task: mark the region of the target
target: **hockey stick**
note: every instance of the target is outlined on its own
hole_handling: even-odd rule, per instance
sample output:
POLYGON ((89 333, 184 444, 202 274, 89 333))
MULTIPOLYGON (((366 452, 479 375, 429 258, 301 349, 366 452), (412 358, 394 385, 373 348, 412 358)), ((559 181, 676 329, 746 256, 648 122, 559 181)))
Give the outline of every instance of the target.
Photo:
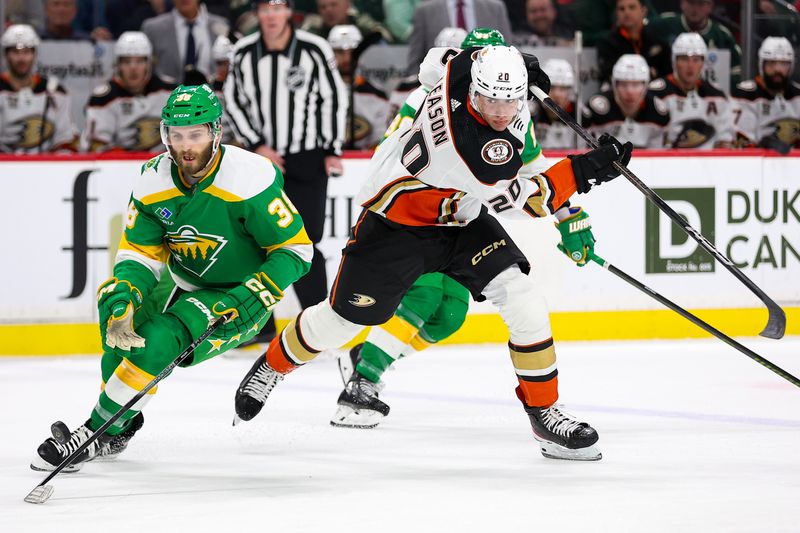
MULTIPOLYGON (((760 333, 764 337, 779 339, 784 335, 786 324, 786 317, 782 308, 756 285, 724 255, 720 252, 699 232, 691 226, 656 193, 644 183, 626 167, 615 161, 614 167, 677 225, 693 239, 708 253, 721 263, 765 304, 769 313, 768 323, 760 333)), ((597 141, 567 113, 537 86, 531 84, 530 89, 541 102, 546 107, 588 143, 589 147, 594 148, 598 147, 597 141)))
POLYGON ((58 79, 54 77, 50 77, 47 81, 45 93, 45 103, 43 109, 39 131, 39 141, 38 150, 39 154, 43 154, 43 148, 45 140, 44 138, 46 131, 46 119, 48 111, 52 104, 53 96, 58 87, 58 79))
POLYGON ((65 459, 40 483, 24 498, 25 502, 36 504, 45 503, 52 495, 54 488, 46 483, 52 479, 65 468, 69 465, 113 424, 157 384, 171 373, 173 369, 189 357, 199 345, 217 329, 220 325, 229 320, 232 315, 226 314, 217 319, 194 341, 163 370, 156 376, 115 414, 100 427, 81 445, 69 456, 65 459))
POLYGON ((750 358, 796 386, 800 388, 800 379, 779 367, 731 338, 699 318, 619 269, 607 261, 590 251, 587 258, 596 263, 634 287, 656 300, 712 335, 726 343, 750 358))

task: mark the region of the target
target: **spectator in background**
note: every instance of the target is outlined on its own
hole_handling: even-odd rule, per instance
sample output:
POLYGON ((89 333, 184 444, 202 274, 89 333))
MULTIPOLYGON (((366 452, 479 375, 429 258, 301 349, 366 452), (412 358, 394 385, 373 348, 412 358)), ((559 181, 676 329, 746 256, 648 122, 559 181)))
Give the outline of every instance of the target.
POLYGON ((558 12, 554 0, 527 0, 525 6, 525 20, 527 24, 520 30, 513 32, 512 43, 517 46, 571 46, 574 36, 574 29, 558 20, 558 12))
POLYGON ((734 128, 736 132, 738 144, 744 146, 759 146, 786 153, 793 147, 800 148, 800 84, 791 81, 792 73, 795 63, 794 50, 786 37, 767 37, 758 50, 759 73, 754 80, 741 81, 731 93, 734 104, 734 128))
POLYGON ((421 0, 383 0, 383 7, 385 15, 384 24, 394 37, 396 43, 406 43, 412 31, 412 22, 415 9, 421 0))
POLYGON ((115 39, 126 31, 140 31, 144 21, 162 14, 172 9, 172 4, 171 0, 106 0, 106 18, 109 28, 115 39))
MULTIPOLYGON (((577 28, 583 32, 584 47, 596 46, 599 41, 607 36, 616 23, 616 0, 574 0, 568 7, 577 28)), ((651 0, 645 0, 644 4, 647 8, 648 18, 651 23, 658 17, 658 12, 652 5, 651 0)))
POLYGON ((5 19, 6 24, 26 24, 36 28, 42 28, 44 25, 44 6, 42 1, 20 0, 5 0, 5 19))
POLYGON ((670 118, 667 106, 648 91, 649 67, 643 57, 635 54, 627 54, 620 57, 614 66, 611 79, 612 89, 591 97, 583 113, 583 124, 596 138, 605 133, 613 135, 623 143, 629 141, 637 148, 663 148, 670 118))
MULTIPOLYGON (((535 99, 530 101, 536 106, 532 111, 536 128, 536 139, 543 149, 571 149, 577 147, 577 137, 575 132, 548 109, 542 106, 535 99)), ((563 59, 549 59, 542 66, 542 70, 549 76, 551 83, 549 94, 553 101, 566 111, 573 118, 577 118, 577 109, 574 90, 575 80, 573 69, 569 62, 563 59)))
POLYGON ((647 8, 642 0, 616 0, 616 10, 617 24, 608 36, 599 41, 597 45, 598 60, 601 82, 609 82, 614 64, 623 54, 637 54, 643 56, 649 65, 651 78, 666 76, 671 70, 670 66, 669 47, 662 44, 652 31, 652 27, 647 22, 647 8))
POLYGON ((670 113, 670 121, 666 144, 673 148, 692 148, 703 149, 732 147, 733 135, 732 113, 730 100, 719 88, 702 79, 702 74, 708 52, 706 44, 698 33, 681 33, 672 45, 672 58, 673 72, 664 78, 655 79, 650 84, 650 90, 667 105, 670 113))
POLYGON ((32 154, 65 150, 75 151, 78 135, 72 119, 68 94, 53 78, 47 79, 35 71, 37 52, 40 40, 32 26, 19 24, 8 27, 0 38, 7 69, 0 74, 0 152, 20 154, 27 153, 32 154))
POLYGON ((332 27, 339 25, 352 25, 358 28, 362 36, 370 43, 381 41, 392 42, 394 37, 387 29, 368 15, 359 13, 351 4, 350 0, 317 0, 318 14, 312 14, 305 17, 302 29, 323 37, 327 38, 332 27))
POLYGON ((215 72, 211 82, 211 86, 221 103, 223 103, 222 130, 222 144, 233 144, 238 146, 239 144, 230 125, 230 119, 224 105, 224 83, 227 79, 233 54, 233 46, 229 39, 224 35, 220 35, 216 39, 212 47, 212 54, 215 66, 215 72))
POLYGON ((106 15, 106 0, 78 0, 77 5, 77 14, 72 26, 77 30, 89 33, 95 41, 104 41, 113 40, 113 36, 107 26, 106 15))
POLYGON ((350 149, 371 150, 380 142, 391 118, 389 102, 385 93, 373 85, 362 76, 357 75, 357 51, 362 41, 362 37, 357 27, 353 25, 337 25, 332 28, 328 36, 328 41, 335 54, 338 69, 348 90, 348 116, 345 147, 350 149))
POLYGON ((735 85, 741 79, 741 50, 731 32, 725 27, 709 18, 714 6, 713 0, 681 0, 681 14, 669 13, 652 23, 652 30, 663 46, 669 47, 679 34, 686 32, 696 32, 702 36, 709 49, 728 49, 731 54, 731 86, 735 85))
POLYGON ((510 23, 505 5, 499 0, 429 0, 419 4, 414 13, 412 34, 409 39, 408 66, 409 70, 415 71, 424 58, 442 28, 449 27, 459 27, 468 31, 477 27, 488 27, 497 29, 504 35, 511 35, 510 23))
POLYGON ((142 25, 142 30, 148 37, 153 46, 156 73, 160 76, 174 80, 183 80, 186 70, 197 70, 207 78, 213 75, 214 69, 211 50, 217 35, 228 35, 228 25, 226 20, 219 16, 208 13, 206 7, 197 0, 174 0, 175 7, 172 11, 147 20, 142 25))
POLYGON ((86 126, 83 133, 82 146, 86 152, 103 152, 113 150, 126 151, 163 152, 163 147, 160 132, 161 111, 175 85, 166 82, 153 73, 152 48, 150 41, 143 32, 132 31, 123 33, 114 45, 115 72, 111 80, 95 88, 86 107, 86 126))
POLYGON ((92 40, 90 33, 80 30, 76 30, 73 25, 75 19, 77 15, 77 5, 76 0, 45 0, 45 23, 40 35, 43 40, 92 40))

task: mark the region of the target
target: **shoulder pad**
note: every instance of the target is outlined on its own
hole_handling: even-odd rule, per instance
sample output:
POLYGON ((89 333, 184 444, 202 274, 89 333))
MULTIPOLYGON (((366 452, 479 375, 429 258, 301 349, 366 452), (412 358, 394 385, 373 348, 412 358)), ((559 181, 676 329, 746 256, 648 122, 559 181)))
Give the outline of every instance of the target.
POLYGON ((741 90, 750 92, 757 90, 757 85, 755 80, 745 80, 740 82, 735 87, 741 90))
POLYGON ((610 102, 606 96, 600 94, 592 97, 589 101, 589 108, 595 113, 600 115, 604 115, 609 112, 611 107, 610 102))
POLYGON ((276 181, 277 175, 274 164, 262 156, 231 145, 225 145, 225 151, 220 168, 212 186, 207 188, 206 192, 229 201, 242 201, 256 196, 273 185, 276 181))
POLYGON ((666 87, 666 80, 663 78, 657 78, 650 82, 649 87, 651 90, 658 91, 664 90, 666 87))
POLYGON ((444 47, 434 47, 429 50, 421 64, 418 77, 421 84, 429 88, 433 86, 445 73, 445 67, 451 58, 456 56, 460 51, 455 49, 444 47))
POLYGON ((107 82, 102 84, 95 87, 92 91, 92 96, 101 97, 105 96, 110 93, 111 89, 111 84, 107 82))

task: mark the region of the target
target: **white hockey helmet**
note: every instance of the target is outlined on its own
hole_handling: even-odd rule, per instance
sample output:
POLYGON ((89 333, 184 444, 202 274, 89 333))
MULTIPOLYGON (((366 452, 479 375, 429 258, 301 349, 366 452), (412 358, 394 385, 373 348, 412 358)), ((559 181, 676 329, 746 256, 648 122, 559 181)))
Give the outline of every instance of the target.
POLYGON ((700 34, 693 32, 686 32, 680 34, 675 40, 672 45, 672 56, 673 70, 675 63, 675 59, 680 56, 702 56, 704 59, 708 54, 708 48, 704 40, 700 34))
POLYGON ((212 57, 214 62, 230 61, 232 58, 233 46, 227 36, 219 35, 215 40, 212 47, 212 57))
POLYGON ((333 50, 352 50, 358 47, 363 39, 361 32, 355 25, 346 24, 333 26, 330 31, 327 40, 333 50))
POLYGON ((619 81, 639 81, 647 84, 650 79, 649 67, 645 60, 641 55, 635 54, 624 54, 618 59, 613 68, 611 77, 612 85, 619 81))
POLYGON ((152 46, 148 38, 145 33, 138 31, 126 31, 121 34, 114 46, 114 51, 115 59, 122 57, 146 57, 150 59, 152 55, 152 46))
POLYGON ((785 61, 791 63, 790 74, 794 67, 794 51, 791 44, 787 38, 783 37, 766 37, 762 43, 758 51, 759 67, 759 73, 763 78, 763 66, 765 61, 785 61))
POLYGON ((445 27, 439 32, 434 41, 434 47, 439 47, 460 48, 461 44, 467 36, 467 31, 458 27, 445 27))
POLYGON ((4 50, 9 48, 22 49, 28 48, 37 49, 41 41, 32 26, 25 24, 14 24, 7 28, 0 39, 0 44, 4 50))
POLYGON ((550 79, 552 86, 574 87, 575 79, 572 67, 569 62, 563 59, 549 59, 541 67, 543 71, 547 74, 550 79))
POLYGON ((491 98, 502 100, 524 99, 528 91, 528 76, 521 54, 515 47, 489 45, 474 53, 475 57, 471 67, 471 93, 476 92, 491 98))

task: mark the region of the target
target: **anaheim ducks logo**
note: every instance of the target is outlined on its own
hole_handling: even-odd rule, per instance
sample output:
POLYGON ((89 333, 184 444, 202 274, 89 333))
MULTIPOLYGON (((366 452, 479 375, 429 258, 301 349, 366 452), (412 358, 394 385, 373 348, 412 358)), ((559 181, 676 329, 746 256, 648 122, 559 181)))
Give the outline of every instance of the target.
POLYGON ((713 138, 715 134, 715 128, 710 124, 700 119, 688 120, 684 122, 681 131, 673 143, 673 147, 678 148, 696 148, 701 146, 713 138))
POLYGON ((353 297, 349 301, 350 304, 357 307, 368 307, 373 305, 377 302, 374 298, 366 295, 357 293, 353 293, 353 297))
MULTIPOLYGON (((367 119, 361 116, 355 115, 353 122, 353 130, 354 141, 358 141, 363 139, 367 137, 370 133, 372 131, 372 127, 367 119)), ((348 135, 351 130, 348 123, 348 135)))
POLYGON ((16 148, 29 149, 37 147, 44 142, 48 141, 53 137, 55 128, 53 123, 49 120, 45 120, 44 125, 44 130, 42 133, 42 121, 41 116, 30 116, 22 119, 14 123, 9 129, 11 131, 18 131, 17 141, 14 144, 16 148))
POLYGON ((512 158, 513 148, 510 142, 504 139, 495 139, 486 143, 481 150, 481 156, 486 162, 492 165, 501 165, 507 162, 512 158))
POLYGON ((775 128, 775 134, 779 140, 788 144, 792 145, 800 139, 800 120, 788 118, 785 118, 774 121, 769 125, 775 128))
POLYGON ((168 232, 166 236, 168 246, 174 259, 185 269, 201 277, 211 268, 216 261, 219 254, 228 241, 222 236, 199 233, 196 228, 187 225, 181 227, 175 232, 168 232))
POLYGON ((161 144, 160 127, 160 118, 150 117, 145 117, 134 122, 131 126, 134 130, 133 141, 133 145, 128 149, 136 151, 147 151, 161 144))

